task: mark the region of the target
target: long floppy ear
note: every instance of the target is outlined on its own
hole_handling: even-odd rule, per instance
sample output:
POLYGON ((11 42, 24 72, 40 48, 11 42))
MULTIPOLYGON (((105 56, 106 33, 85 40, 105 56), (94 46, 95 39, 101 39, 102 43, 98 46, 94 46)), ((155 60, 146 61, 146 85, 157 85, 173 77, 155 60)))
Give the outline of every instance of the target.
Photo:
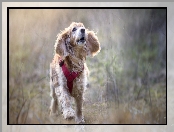
POLYGON ((66 43, 67 45, 69 40, 70 42, 69 33, 70 35, 69 30, 69 28, 66 28, 66 29, 57 35, 57 39, 55 45, 54 44, 55 52, 56 53, 60 55, 60 56, 64 57, 68 55, 68 53, 66 43))
POLYGON ((98 38, 94 32, 95 31, 91 31, 87 30, 87 35, 88 33, 87 40, 87 46, 89 49, 90 54, 89 52, 89 54, 93 56, 97 55, 98 52, 99 54, 101 47, 100 49, 100 44, 98 40, 98 38))

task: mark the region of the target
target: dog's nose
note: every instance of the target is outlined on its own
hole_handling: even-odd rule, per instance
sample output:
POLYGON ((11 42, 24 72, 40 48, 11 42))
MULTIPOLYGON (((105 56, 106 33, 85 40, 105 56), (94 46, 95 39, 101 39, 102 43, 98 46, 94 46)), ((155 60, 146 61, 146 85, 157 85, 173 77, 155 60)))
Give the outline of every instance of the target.
POLYGON ((85 29, 81 29, 81 33, 85 33, 85 29))

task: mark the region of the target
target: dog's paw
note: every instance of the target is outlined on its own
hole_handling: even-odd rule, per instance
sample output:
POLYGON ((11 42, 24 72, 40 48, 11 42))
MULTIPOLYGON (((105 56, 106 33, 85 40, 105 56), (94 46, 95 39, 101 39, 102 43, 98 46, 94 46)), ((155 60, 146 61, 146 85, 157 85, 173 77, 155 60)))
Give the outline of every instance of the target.
POLYGON ((84 118, 85 117, 76 117, 75 120, 76 123, 79 124, 84 124, 85 123, 84 118))
POLYGON ((75 111, 71 108, 69 108, 63 111, 63 115, 65 119, 71 119, 75 117, 75 111))

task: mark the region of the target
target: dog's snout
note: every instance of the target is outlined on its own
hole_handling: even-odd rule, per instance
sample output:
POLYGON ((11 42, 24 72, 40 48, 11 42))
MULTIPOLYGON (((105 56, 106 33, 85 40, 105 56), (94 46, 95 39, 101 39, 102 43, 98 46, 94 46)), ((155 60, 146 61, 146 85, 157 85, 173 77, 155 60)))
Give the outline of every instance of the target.
POLYGON ((81 33, 85 33, 85 29, 81 29, 81 33))

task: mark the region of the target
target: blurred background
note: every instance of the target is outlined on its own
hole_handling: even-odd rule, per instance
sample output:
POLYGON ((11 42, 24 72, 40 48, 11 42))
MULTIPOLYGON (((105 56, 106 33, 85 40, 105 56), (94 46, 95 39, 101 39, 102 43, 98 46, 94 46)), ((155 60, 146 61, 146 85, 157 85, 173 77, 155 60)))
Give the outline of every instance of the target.
POLYGON ((166 16, 166 9, 35 9, 10 9, 9 14, 9 123, 14 124, 52 124, 75 123, 74 120, 67 121, 63 119, 59 111, 55 117, 49 117, 49 109, 51 98, 49 95, 49 65, 53 57, 56 35, 67 27, 73 22, 82 22, 88 29, 96 32, 101 45, 101 50, 99 54, 93 58, 87 57, 87 64, 90 72, 88 89, 85 94, 85 100, 83 109, 85 120, 87 124, 162 124, 166 124, 166 16))

